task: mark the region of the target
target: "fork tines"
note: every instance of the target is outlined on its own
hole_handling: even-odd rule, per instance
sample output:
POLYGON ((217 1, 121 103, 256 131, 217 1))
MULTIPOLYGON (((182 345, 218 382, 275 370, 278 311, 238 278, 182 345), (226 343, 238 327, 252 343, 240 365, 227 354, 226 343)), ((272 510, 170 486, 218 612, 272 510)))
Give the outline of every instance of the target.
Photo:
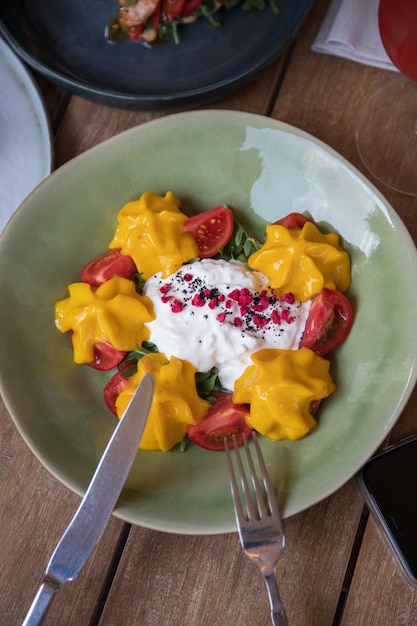
POLYGON ((252 455, 249 444, 245 436, 243 436, 243 446, 245 450, 253 489, 253 494, 251 491, 249 482, 247 478, 240 449, 235 436, 233 436, 233 441, 237 465, 239 471, 244 499, 246 506, 246 513, 243 509, 236 476, 228 447, 225 445, 227 460, 230 476, 232 494, 235 505, 236 511, 241 521, 248 520, 261 519, 269 515, 278 515, 278 508, 275 493, 269 477, 265 462, 263 457, 255 431, 252 431, 252 437, 257 456, 257 460, 262 478, 262 484, 257 477, 258 473, 255 468, 255 464, 252 455), (253 502, 256 502, 256 510, 253 502))

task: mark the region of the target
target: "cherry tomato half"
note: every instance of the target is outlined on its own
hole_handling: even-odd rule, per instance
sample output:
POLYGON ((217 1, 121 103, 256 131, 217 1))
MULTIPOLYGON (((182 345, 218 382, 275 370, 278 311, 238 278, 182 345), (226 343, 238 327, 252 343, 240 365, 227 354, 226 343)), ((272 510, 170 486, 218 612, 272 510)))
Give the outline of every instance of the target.
POLYGON ((225 449, 224 442, 225 437, 228 443, 229 448, 233 447, 233 441, 232 436, 235 435, 238 445, 243 444, 243 434, 248 438, 252 431, 246 422, 245 417, 249 415, 249 407, 245 404, 234 404, 232 401, 232 394, 226 394, 218 397, 209 410, 205 418, 196 425, 190 425, 187 430, 187 434, 190 440, 202 448, 213 451, 220 451, 225 449))
POLYGON ((321 356, 327 354, 335 349, 344 342, 350 331, 353 320, 353 314, 351 304, 347 298, 339 291, 325 288, 314 300, 311 306, 305 329, 299 347, 305 347, 309 348, 321 356))
POLYGON ((121 375, 124 370, 130 367, 131 363, 127 362, 122 364, 118 371, 112 376, 105 386, 103 390, 103 394, 106 405, 113 414, 117 416, 116 406, 115 406, 117 398, 127 385, 127 379, 121 375))
POLYGON ((294 212, 287 215, 287 216, 276 221, 274 224, 283 226, 289 229, 294 229, 298 228, 301 229, 305 223, 311 221, 304 215, 300 213, 294 212))
POLYGON ((112 249, 90 261, 81 271, 81 277, 83 281, 93 286, 98 286, 108 280, 114 275, 118 275, 122 277, 131 279, 137 272, 136 266, 133 260, 130 256, 121 254, 120 249, 112 249))
POLYGON ((225 246, 232 236, 234 224, 232 211, 224 206, 220 206, 189 218, 184 223, 184 230, 194 236, 199 248, 199 257, 204 258, 211 257, 218 253, 219 249, 225 246))
MULTIPOLYGON (((110 343, 104 342, 100 342, 94 346, 94 361, 85 364, 94 369, 101 371, 109 371, 118 365, 126 355, 126 352, 120 351, 114 348, 110 343)), ((70 339, 73 340, 74 331, 70 330, 70 339)))
POLYGON ((88 364, 91 368, 101 371, 109 371, 118 365, 126 355, 126 352, 117 350, 110 344, 106 342, 99 342, 94 347, 94 361, 88 364))

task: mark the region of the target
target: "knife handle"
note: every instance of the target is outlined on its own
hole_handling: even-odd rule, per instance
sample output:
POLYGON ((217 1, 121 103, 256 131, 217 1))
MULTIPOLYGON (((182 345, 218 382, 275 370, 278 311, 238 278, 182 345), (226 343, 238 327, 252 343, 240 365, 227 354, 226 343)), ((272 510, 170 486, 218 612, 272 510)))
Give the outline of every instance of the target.
POLYGON ((38 591, 27 614, 22 626, 36 626, 41 624, 59 587, 47 579, 45 579, 38 591))

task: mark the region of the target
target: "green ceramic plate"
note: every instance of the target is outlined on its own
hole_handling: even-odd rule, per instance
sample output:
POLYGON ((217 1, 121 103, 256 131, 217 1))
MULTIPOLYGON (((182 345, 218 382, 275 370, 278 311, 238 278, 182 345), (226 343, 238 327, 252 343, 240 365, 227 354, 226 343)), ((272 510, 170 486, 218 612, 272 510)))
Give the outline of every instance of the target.
MULTIPOLYGON (((397 214, 368 182, 338 154, 302 131, 265 117, 227 111, 198 111, 167 116, 128 131, 81 155, 49 176, 22 204, 2 234, 0 249, 0 300, 0 363, 2 396, 25 442, 50 472, 71 489, 82 495, 116 422, 104 406, 101 391, 104 381, 90 367, 73 365, 67 339, 54 328, 53 309, 55 299, 65 296, 67 284, 79 278, 79 270, 89 259, 106 250, 114 230, 119 207, 150 189, 162 194, 171 189, 182 200, 184 210, 205 210, 224 202, 234 208, 240 219, 260 234, 266 221, 275 220, 291 211, 307 212, 321 227, 339 232, 352 258, 353 281, 350 293, 356 318, 350 337, 332 359, 332 372, 339 390, 321 405, 318 429, 300 442, 261 441, 285 518, 327 497, 350 478, 379 445, 395 423, 416 382, 417 326, 415 322, 417 259, 415 246, 397 214)), ((188 534, 211 534, 232 531, 235 526, 224 455, 190 446, 186 452, 139 452, 115 514, 132 523, 164 531, 188 534)))

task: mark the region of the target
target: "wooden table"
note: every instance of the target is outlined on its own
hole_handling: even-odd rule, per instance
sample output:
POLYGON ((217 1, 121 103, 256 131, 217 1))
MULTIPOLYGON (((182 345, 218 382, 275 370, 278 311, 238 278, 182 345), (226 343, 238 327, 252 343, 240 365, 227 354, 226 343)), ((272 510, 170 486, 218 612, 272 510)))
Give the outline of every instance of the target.
MULTIPOLYGON (((48 625, 157 626, 238 626, 270 624, 267 597, 260 573, 242 553, 236 533, 214 536, 177 536, 132 526, 113 517, 100 543, 77 580, 62 587, 44 624, 48 625)), ((288 546, 279 564, 278 579, 291 626, 393 626, 417 624, 417 591, 404 580, 373 520, 368 514, 354 478, 326 500, 284 522, 288 546)), ((390 190, 367 173, 358 156, 354 139, 355 123, 364 101, 378 87, 391 79, 391 73, 311 51, 311 44, 328 6, 328 0, 317 0, 293 47, 251 85, 210 106, 214 108, 241 110, 267 115, 302 128, 333 147, 368 176, 392 204, 417 242, 417 199, 390 190)), ((0 483, 1 495, 0 520, 0 622, 6 626, 21 624, 53 550, 80 500, 49 475, 24 444, 3 405, 1 405, 0 483)), ((169 112, 134 112, 101 106, 59 90, 38 76, 53 126, 57 167, 92 146, 120 132, 169 112)), ((391 434, 391 442, 416 431, 417 395, 415 391, 391 434)))

